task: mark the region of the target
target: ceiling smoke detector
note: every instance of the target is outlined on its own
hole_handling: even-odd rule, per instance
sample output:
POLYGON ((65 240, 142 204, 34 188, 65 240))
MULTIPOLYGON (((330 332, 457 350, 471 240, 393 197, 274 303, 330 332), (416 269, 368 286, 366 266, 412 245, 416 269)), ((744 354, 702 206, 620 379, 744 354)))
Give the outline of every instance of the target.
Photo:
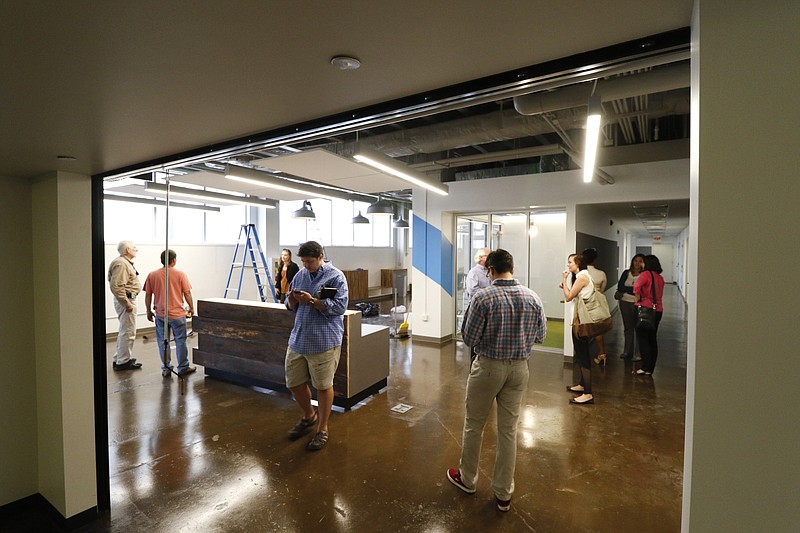
POLYGON ((361 65, 360 61, 354 57, 346 56, 334 56, 330 61, 332 65, 341 70, 353 70, 358 69, 361 65))

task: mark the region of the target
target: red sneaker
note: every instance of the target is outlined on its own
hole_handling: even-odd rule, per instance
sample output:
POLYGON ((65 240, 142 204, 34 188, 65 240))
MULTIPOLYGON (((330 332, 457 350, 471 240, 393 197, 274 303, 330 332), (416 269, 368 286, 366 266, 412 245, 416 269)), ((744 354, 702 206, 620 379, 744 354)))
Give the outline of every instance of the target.
POLYGON ((473 494, 477 491, 474 487, 472 488, 468 487, 461 479, 460 470, 456 468, 451 468, 447 470, 446 475, 450 482, 459 488, 463 491, 469 494, 473 494))

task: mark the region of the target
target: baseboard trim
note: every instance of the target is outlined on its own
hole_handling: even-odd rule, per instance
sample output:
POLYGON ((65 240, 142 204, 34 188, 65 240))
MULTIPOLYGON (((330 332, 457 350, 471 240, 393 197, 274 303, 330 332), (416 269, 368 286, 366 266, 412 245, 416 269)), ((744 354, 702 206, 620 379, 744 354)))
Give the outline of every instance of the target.
POLYGON ((439 346, 447 344, 453 341, 453 335, 451 334, 441 338, 416 335, 412 333, 411 338, 413 342, 417 342, 429 344, 433 344, 439 346))

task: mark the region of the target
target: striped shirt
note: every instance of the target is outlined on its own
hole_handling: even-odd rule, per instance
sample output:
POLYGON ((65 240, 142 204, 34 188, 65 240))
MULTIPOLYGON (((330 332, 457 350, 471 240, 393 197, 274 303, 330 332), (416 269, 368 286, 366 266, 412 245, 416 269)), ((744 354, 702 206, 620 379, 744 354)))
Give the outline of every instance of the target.
POLYGON ((316 276, 312 276, 309 270, 302 267, 292 280, 291 289, 298 289, 309 293, 327 307, 323 312, 310 305, 298 305, 292 310, 296 313, 294 326, 290 335, 289 346, 294 352, 306 355, 320 353, 342 344, 344 328, 343 317, 348 305, 348 287, 344 274, 328 262, 319 267, 316 276), (334 298, 326 299, 321 299, 318 292, 324 287, 334 287, 338 289, 334 298))
POLYGON ((527 360, 535 344, 542 344, 546 335, 546 319, 539 296, 533 291, 523 286, 515 279, 496 279, 491 286, 476 293, 471 302, 463 322, 462 333, 465 344, 475 348, 479 356, 495 359, 527 360))

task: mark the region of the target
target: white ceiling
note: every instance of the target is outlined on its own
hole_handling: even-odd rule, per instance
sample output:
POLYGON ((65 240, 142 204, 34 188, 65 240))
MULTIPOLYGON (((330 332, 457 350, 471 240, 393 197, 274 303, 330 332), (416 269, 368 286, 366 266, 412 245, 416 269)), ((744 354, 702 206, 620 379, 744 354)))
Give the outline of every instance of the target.
POLYGON ((333 186, 365 193, 375 193, 410 188, 410 184, 404 180, 376 171, 349 158, 339 156, 323 149, 313 149, 304 152, 294 153, 271 158, 267 158, 253 161, 255 165, 284 172, 314 181, 322 181, 333 186))
POLYGON ((236 138, 407 96, 689 25, 693 0, 616 0, 610 3, 573 1, 450 1, 412 0, 402 2, 354 0, 348 2, 231 0, 224 2, 0 2, 0 20, 5 21, 0 37, 0 176, 30 178, 56 170, 96 174, 236 138), (331 56, 348 53, 362 60, 358 71, 338 71, 329 64, 331 56), (74 161, 57 161, 59 154, 75 157, 74 161))

